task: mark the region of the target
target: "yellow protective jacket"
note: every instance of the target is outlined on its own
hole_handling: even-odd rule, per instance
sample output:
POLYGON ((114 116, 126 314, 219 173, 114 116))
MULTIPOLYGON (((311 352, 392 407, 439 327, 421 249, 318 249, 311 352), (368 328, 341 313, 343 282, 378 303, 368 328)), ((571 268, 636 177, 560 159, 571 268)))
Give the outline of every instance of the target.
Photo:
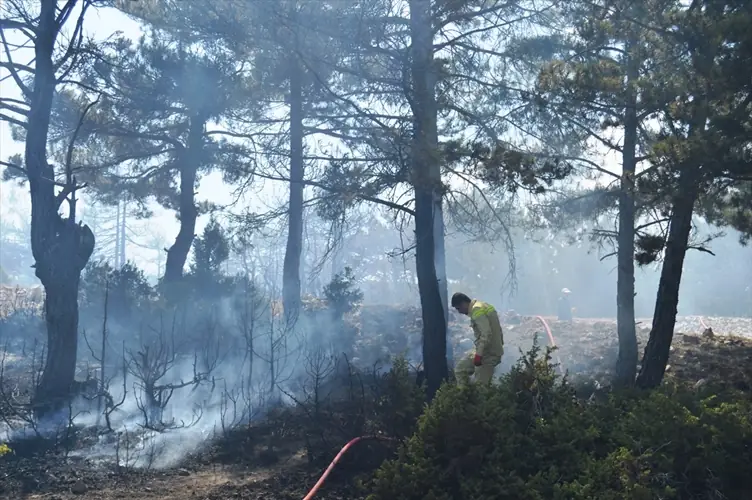
POLYGON ((501 357, 503 354, 503 334, 501 325, 498 314, 494 307, 489 304, 477 300, 473 300, 470 305, 470 309, 469 314, 475 338, 475 353, 480 356, 497 356, 501 357))

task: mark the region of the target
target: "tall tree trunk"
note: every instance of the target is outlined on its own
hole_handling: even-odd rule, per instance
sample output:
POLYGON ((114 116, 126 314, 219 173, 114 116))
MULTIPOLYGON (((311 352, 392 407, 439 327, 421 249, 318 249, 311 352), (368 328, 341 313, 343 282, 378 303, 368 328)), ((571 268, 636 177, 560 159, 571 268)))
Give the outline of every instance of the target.
POLYGON ((54 47, 59 28, 56 23, 56 0, 41 0, 35 46, 35 70, 25 146, 25 163, 29 184, 32 208, 31 227, 31 244, 36 274, 43 284, 45 292, 45 310, 48 342, 45 366, 34 396, 35 413, 41 418, 62 408, 70 396, 74 381, 77 350, 78 304, 77 300, 80 274, 94 250, 94 237, 89 227, 75 223, 75 200, 71 204, 71 216, 64 220, 59 214, 60 205, 63 200, 55 191, 53 168, 48 164, 46 155, 50 116, 56 81, 53 59, 54 47))
POLYGON ((619 220, 617 242, 618 247, 617 252, 618 269, 617 274, 617 328, 619 345, 614 384, 620 387, 632 386, 635 380, 638 357, 638 347, 636 335, 634 298, 635 293, 634 260, 635 245, 634 240, 635 210, 634 187, 636 164, 636 149, 638 121, 637 116, 637 94, 636 89, 639 67, 639 61, 635 55, 636 45, 633 41, 628 48, 627 88, 624 126, 625 132, 622 160, 623 168, 619 198, 619 220))
MULTIPOLYGON (((48 335, 47 355, 44 368, 35 397, 37 415, 41 417, 48 412, 54 412, 63 407, 69 397, 75 375, 77 355, 79 311, 77 298, 80 279, 80 271, 63 264, 57 266, 48 277, 42 281, 45 286, 45 316, 48 335)), ((64 256, 57 257, 62 260, 64 256)))
POLYGON ((290 172, 288 228, 287 242, 283 266, 283 306, 287 320, 294 320, 299 312, 301 303, 301 278, 300 266, 303 238, 303 197, 304 193, 303 132, 303 106, 302 83, 302 69, 299 62, 295 57, 291 66, 290 83, 290 172))
POLYGON ((689 166, 690 170, 681 174, 678 191, 674 198, 669 230, 657 295, 653 321, 648 344, 645 349, 640 372, 637 378, 637 386, 646 389, 657 387, 662 381, 668 361, 676 320, 680 286, 684 261, 691 229, 693 212, 699 189, 693 166, 689 166))
POLYGON ((416 265, 423 320, 423 359, 429 400, 433 397, 443 381, 448 378, 447 355, 447 334, 446 308, 442 301, 442 293, 436 266, 436 256, 443 248, 442 193, 441 171, 438 156, 437 107, 435 93, 436 80, 433 56, 433 43, 430 0, 409 0, 412 45, 411 52, 412 109, 414 120, 413 142, 411 156, 411 172, 415 195, 416 265))
MULTIPOLYGON (((656 388, 662 381, 668 361, 676 320, 681 279, 689 238, 691 232, 694 207, 700 192, 700 183, 702 179, 701 164, 696 163, 698 157, 702 158, 702 149, 697 152, 691 150, 697 145, 708 139, 701 137, 706 128, 712 89, 709 82, 713 81, 713 70, 718 49, 713 38, 696 36, 690 44, 690 50, 694 75, 702 85, 702 90, 695 94, 692 116, 688 123, 689 129, 687 140, 684 146, 688 148, 688 159, 679 164, 679 179, 673 196, 669 232, 659 284, 650 337, 643 356, 641 369, 637 379, 637 386, 644 389, 656 388)), ((715 8, 711 8, 715 16, 720 12, 715 8)))
POLYGON ((187 145, 180 158, 180 178, 179 211, 180 228, 175 241, 168 250, 165 264, 164 283, 169 286, 174 285, 182 280, 185 265, 194 240, 198 213, 195 200, 195 189, 198 172, 203 152, 203 137, 205 122, 203 117, 197 116, 191 119, 187 145))
POLYGON ((120 233, 119 242, 120 246, 119 250, 120 262, 120 267, 124 266, 127 262, 126 249, 126 238, 127 224, 126 220, 127 206, 127 198, 124 197, 121 202, 122 204, 122 208, 120 225, 119 229, 120 233))
MULTIPOLYGON (((442 199, 438 197, 438 203, 435 207, 434 226, 434 232, 435 252, 434 261, 441 300, 446 328, 448 328, 449 318, 449 309, 448 282, 446 270, 445 235, 445 226, 443 216, 442 199)), ((453 366, 454 362, 453 347, 447 329, 446 340, 446 356, 448 365, 453 366)))
POLYGON ((120 229, 121 221, 121 201, 118 201, 116 208, 115 238, 115 248, 114 265, 115 269, 120 269, 122 265, 121 263, 120 250, 121 247, 120 242, 121 233, 120 229))

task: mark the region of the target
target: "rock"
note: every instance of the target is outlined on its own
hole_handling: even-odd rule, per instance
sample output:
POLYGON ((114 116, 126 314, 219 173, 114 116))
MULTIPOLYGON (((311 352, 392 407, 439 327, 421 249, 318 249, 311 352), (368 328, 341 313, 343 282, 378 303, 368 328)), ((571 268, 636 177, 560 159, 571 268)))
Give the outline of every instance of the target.
POLYGON ((186 469, 183 468, 178 470, 178 475, 181 476, 185 477, 190 476, 191 472, 186 469))
POLYGON ((71 487, 71 493, 75 494, 76 495, 81 495, 85 494, 88 490, 87 486, 86 485, 83 481, 79 480, 74 483, 71 487))
POLYGON ((714 339, 715 337, 715 335, 711 327, 709 327, 705 329, 702 334, 702 337, 709 339, 714 339))
POLYGON ((699 336, 687 334, 683 334, 682 339, 684 343, 694 345, 699 345, 701 340, 699 336))

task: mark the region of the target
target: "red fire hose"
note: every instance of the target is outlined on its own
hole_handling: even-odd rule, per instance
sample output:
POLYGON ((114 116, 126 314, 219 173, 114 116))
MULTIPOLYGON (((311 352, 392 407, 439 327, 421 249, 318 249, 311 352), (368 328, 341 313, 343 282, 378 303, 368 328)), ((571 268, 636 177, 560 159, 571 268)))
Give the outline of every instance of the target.
POLYGON ((318 481, 304 498, 304 500, 309 500, 313 498, 324 483, 339 461, 352 446, 361 441, 366 440, 378 440, 395 442, 398 440, 382 436, 360 436, 349 441, 340 451, 335 457, 318 481))
MULTIPOLYGON (((556 343, 551 331, 550 327, 544 317, 540 316, 535 317, 540 321, 544 328, 547 334, 551 347, 556 347, 556 343)), ((565 373, 560 358, 557 353, 556 358, 560 370, 563 375, 565 373)))
MULTIPOLYGON (((353 439, 346 444, 335 457, 318 481, 304 498, 304 500, 311 500, 322 486, 339 461, 353 445, 361 441, 371 439, 387 441, 396 441, 395 439, 379 436, 361 436, 353 439)), ((543 316, 536 316, 542 325, 546 333, 551 346, 556 348, 556 343, 549 325, 543 316)), ((701 316, 699 320, 704 329, 709 328, 701 316)), ((564 374, 564 370, 558 355, 556 357, 560 369, 564 374)))
MULTIPOLYGON (((335 457, 318 481, 304 498, 303 500, 309 500, 313 499, 339 461, 346 453, 349 449, 360 441, 367 440, 397 441, 396 439, 380 436, 360 436, 349 441, 340 451, 335 457)), ((551 330, 545 319, 541 316, 535 316, 542 324, 547 334, 551 346, 555 348, 556 344, 551 330)), ((564 373, 560 358, 556 355, 560 370, 564 373)))

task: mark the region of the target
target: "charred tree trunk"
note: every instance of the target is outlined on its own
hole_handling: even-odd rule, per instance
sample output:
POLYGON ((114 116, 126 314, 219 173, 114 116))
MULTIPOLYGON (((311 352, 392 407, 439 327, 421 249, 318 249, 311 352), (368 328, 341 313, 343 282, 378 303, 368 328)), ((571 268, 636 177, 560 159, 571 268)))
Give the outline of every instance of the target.
POLYGON ((652 326, 648 343, 644 352, 641 369, 637 379, 637 385, 641 388, 648 389, 657 387, 662 381, 668 361, 676 320, 680 286, 684 261, 691 229, 693 212, 699 189, 695 178, 694 171, 690 170, 682 174, 673 204, 669 230, 657 295, 652 326))
POLYGON ((35 263, 35 270, 45 289, 45 307, 48 342, 45 366, 34 396, 34 406, 37 417, 41 418, 62 408, 70 397, 75 375, 77 349, 78 305, 77 299, 80 276, 94 249, 94 236, 88 226, 75 224, 75 180, 67 182, 60 194, 55 193, 54 172, 46 157, 50 116, 56 83, 53 55, 56 38, 60 28, 56 20, 56 2, 52 0, 41 0, 35 44, 35 71, 30 101, 25 148, 25 165, 28 178, 32 205, 31 245, 35 263), (70 218, 64 219, 59 215, 60 206, 70 196, 70 218))
POLYGON ((78 291, 81 272, 93 251, 94 245, 94 236, 87 226, 80 226, 71 221, 60 221, 66 235, 61 234, 57 239, 59 249, 56 255, 48 255, 37 261, 36 273, 44 285, 45 291, 45 314, 48 337, 47 355, 43 372, 35 396, 35 405, 37 416, 42 417, 49 412, 55 412, 64 406, 68 399, 74 381, 77 355, 78 329, 79 314, 78 305, 78 291))
POLYGON ((447 355, 447 309, 442 300, 442 294, 436 264, 437 253, 443 250, 442 182, 438 153, 437 108, 435 93, 435 75, 430 0, 410 0, 410 15, 412 46, 411 51, 412 110, 414 117, 414 126, 411 159, 412 182, 415 194, 416 268, 421 302, 423 325, 423 360, 429 401, 433 397, 443 381, 448 378, 447 355))
POLYGON ((623 168, 619 198, 619 218, 617 242, 618 247, 617 252, 617 327, 619 347, 615 371, 615 385, 621 387, 632 386, 635 381, 638 357, 638 347, 636 335, 634 298, 635 294, 634 260, 635 246, 634 240, 635 212, 634 187, 636 164, 636 149, 638 121, 637 116, 637 96, 636 89, 639 67, 634 52, 636 48, 634 42, 628 49, 629 56, 627 74, 627 94, 624 125, 625 131, 624 145, 622 155, 623 168))
MULTIPOLYGON (((445 229, 442 206, 442 199, 438 197, 438 203, 435 207, 434 226, 434 235, 435 249, 434 264, 436 271, 439 290, 446 328, 448 329, 449 315, 448 282, 446 270, 445 241, 444 239, 445 229)), ((449 367, 454 365, 453 347, 448 334, 446 334, 446 357, 449 367)))
POLYGON ((115 238, 115 245, 114 268, 119 269, 122 267, 120 255, 120 250, 121 246, 120 241, 121 233, 120 229, 121 221, 121 202, 119 201, 116 206, 115 238))
POLYGON ((175 241, 168 251, 165 265, 164 282, 167 286, 171 286, 181 281, 186 263, 195 235, 195 231, 198 212, 195 201, 195 187, 203 150, 203 137, 205 122, 205 118, 197 116, 191 120, 187 144, 187 148, 183 150, 180 159, 180 178, 179 211, 180 229, 175 241))
POLYGON ((127 221, 126 217, 127 205, 127 198, 123 197, 121 201, 122 207, 120 224, 119 229, 119 247, 120 269, 127 263, 126 246, 126 241, 127 221))
POLYGON ((298 315, 301 304, 301 286, 300 267, 303 239, 303 197, 304 193, 303 126, 302 68, 296 58, 291 66, 290 83, 290 172, 288 228, 287 242, 283 266, 283 309, 288 320, 294 320, 298 315))

